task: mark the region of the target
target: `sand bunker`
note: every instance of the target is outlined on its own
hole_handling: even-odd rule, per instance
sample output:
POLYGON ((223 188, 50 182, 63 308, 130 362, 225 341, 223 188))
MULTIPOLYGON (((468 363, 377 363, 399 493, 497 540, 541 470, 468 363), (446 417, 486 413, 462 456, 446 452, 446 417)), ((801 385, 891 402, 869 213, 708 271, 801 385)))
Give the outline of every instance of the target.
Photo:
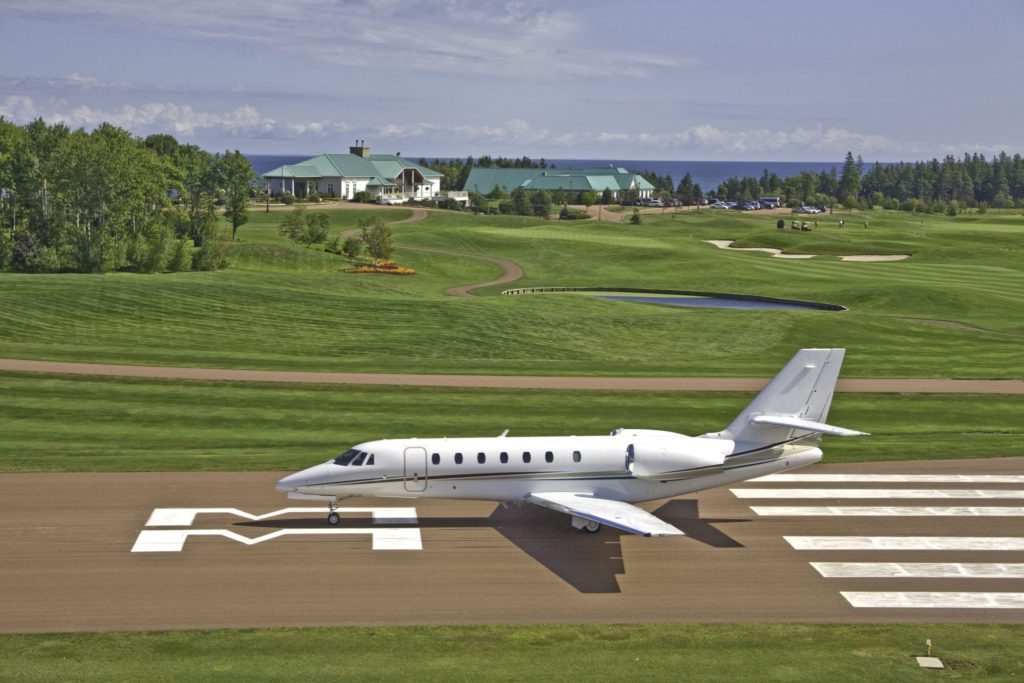
MULTIPOLYGON (((775 258, 792 259, 807 259, 812 258, 816 255, 808 254, 785 254, 781 250, 774 248, 742 248, 732 247, 734 241, 728 240, 703 240, 721 249, 730 249, 740 251, 757 251, 769 253, 775 258)), ((906 259, 911 255, 850 255, 848 256, 840 256, 840 260, 855 262, 875 262, 898 261, 906 259)))
POLYGON ((789 254, 784 254, 781 250, 774 248, 740 248, 732 247, 733 241, 729 240, 704 240, 707 242, 714 245, 719 248, 724 249, 733 249, 739 251, 757 251, 769 253, 774 257, 778 258, 793 259, 804 259, 813 258, 815 255, 789 254))

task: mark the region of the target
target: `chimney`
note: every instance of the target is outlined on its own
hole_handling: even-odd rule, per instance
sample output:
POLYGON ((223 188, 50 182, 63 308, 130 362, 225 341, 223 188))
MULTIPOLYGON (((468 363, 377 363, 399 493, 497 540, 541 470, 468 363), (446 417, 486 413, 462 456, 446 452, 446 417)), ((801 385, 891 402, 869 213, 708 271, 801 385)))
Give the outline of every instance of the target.
POLYGON ((355 146, 349 148, 349 153, 364 158, 369 158, 370 154, 370 149, 365 146, 365 140, 358 140, 357 138, 355 146))

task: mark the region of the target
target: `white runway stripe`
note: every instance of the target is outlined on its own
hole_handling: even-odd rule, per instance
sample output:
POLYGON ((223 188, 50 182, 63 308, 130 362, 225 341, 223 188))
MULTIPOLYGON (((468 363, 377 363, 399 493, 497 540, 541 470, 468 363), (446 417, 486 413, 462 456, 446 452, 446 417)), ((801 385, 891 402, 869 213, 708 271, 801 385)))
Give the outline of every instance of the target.
POLYGON ((841 591, 841 595, 855 608, 888 608, 892 609, 911 608, 982 609, 1024 609, 1024 593, 947 592, 861 592, 841 591))
POLYGON ((784 536, 785 540, 796 550, 933 550, 1002 551, 1024 551, 1024 538, 1016 537, 913 537, 889 536, 784 536))
POLYGON ((829 578, 1000 578, 1017 579, 1024 578, 1024 564, 974 563, 880 563, 858 562, 813 562, 809 563, 824 577, 829 578))
POLYGON ((1004 483, 1013 484, 1024 483, 1024 475, 931 475, 927 474, 917 475, 891 474, 772 474, 749 480, 749 482, 782 483, 937 483, 982 483, 991 484, 1004 483))
POLYGON ((777 506, 751 506, 751 510, 761 516, 887 516, 892 517, 937 516, 988 517, 994 516, 1007 517, 1024 516, 1024 507, 881 507, 835 506, 824 507, 808 506, 777 506))
POLYGON ((813 499, 836 498, 867 499, 1024 499, 1024 490, 971 489, 800 489, 739 488, 730 490, 737 498, 790 499, 813 499))

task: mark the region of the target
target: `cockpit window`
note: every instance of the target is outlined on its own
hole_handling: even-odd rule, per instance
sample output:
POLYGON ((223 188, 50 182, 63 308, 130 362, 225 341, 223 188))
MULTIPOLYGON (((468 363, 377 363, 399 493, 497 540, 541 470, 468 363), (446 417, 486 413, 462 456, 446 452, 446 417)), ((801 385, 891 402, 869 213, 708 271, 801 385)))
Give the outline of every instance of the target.
POLYGON ((345 466, 349 465, 356 456, 360 453, 355 449, 350 449, 340 455, 334 460, 334 464, 345 466))
POLYGON ((356 458, 350 463, 354 466, 362 466, 368 454, 364 452, 359 452, 356 458))
POLYGON ((367 459, 365 464, 368 466, 374 465, 374 454, 370 454, 368 459, 367 459))

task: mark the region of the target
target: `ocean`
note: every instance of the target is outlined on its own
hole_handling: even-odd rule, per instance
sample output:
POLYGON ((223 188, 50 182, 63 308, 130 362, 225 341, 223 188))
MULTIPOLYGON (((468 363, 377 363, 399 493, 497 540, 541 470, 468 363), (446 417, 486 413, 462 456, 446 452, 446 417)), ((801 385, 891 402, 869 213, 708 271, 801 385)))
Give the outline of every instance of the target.
MULTIPOLYGON (((713 190, 722 182, 731 177, 742 178, 748 176, 760 178, 765 169, 784 178, 794 176, 805 170, 815 173, 828 172, 834 167, 840 171, 843 162, 744 161, 682 161, 603 159, 547 159, 548 164, 560 169, 609 166, 625 168, 632 171, 652 172, 662 176, 669 174, 676 186, 688 171, 704 191, 713 190)), ((246 155, 258 175, 282 165, 296 163, 313 155, 254 155, 246 155)), ((420 158, 416 155, 402 155, 412 161, 420 158)))

